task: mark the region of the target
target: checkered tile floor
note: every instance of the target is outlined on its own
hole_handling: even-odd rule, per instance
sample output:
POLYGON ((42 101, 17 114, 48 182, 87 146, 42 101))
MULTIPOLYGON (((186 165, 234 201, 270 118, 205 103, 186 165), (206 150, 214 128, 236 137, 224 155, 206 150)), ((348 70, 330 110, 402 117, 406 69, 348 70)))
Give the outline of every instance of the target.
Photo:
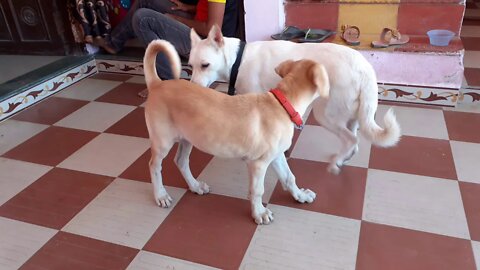
MULTIPOLYGON (((148 174, 149 142, 143 114, 142 99, 135 94, 145 88, 143 78, 120 75, 100 74, 77 84, 0 124, 0 269, 253 269, 476 269, 475 258, 480 266, 480 174, 478 159, 480 152, 480 114, 454 111, 440 108, 394 107, 405 134, 398 147, 387 149, 375 148, 363 139, 360 143, 360 151, 338 177, 326 173, 327 158, 339 149, 339 141, 309 117, 307 127, 295 136, 289 162, 300 186, 310 188, 318 194, 313 204, 297 204, 281 187, 272 171, 267 174, 264 201, 275 214, 275 222, 267 226, 257 226, 250 217, 250 207, 247 199, 247 170, 241 161, 216 158, 198 151, 193 152, 191 161, 193 173, 210 185, 212 193, 203 197, 190 193, 173 162, 174 149, 164 163, 165 183, 175 202, 171 208, 163 209, 155 206, 148 174)), ((381 104, 377 117, 382 117, 388 107, 381 104)))

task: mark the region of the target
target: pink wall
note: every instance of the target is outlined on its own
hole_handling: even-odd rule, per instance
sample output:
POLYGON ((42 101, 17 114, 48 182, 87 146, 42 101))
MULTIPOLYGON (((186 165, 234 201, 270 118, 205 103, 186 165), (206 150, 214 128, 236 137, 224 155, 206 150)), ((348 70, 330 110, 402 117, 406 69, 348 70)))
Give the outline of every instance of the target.
POLYGON ((271 34, 276 33, 283 30, 285 19, 283 0, 244 0, 245 14, 245 29, 247 42, 263 40, 269 40, 271 34))

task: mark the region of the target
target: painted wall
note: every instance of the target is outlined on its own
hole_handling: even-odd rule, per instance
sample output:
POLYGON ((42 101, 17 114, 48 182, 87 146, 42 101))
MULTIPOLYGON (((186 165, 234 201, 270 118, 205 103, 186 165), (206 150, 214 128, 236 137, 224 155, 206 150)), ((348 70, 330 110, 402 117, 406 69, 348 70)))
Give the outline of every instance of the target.
POLYGON ((272 34, 283 30, 285 22, 285 18, 283 0, 244 0, 245 13, 245 29, 247 42, 263 40, 269 40, 272 34))

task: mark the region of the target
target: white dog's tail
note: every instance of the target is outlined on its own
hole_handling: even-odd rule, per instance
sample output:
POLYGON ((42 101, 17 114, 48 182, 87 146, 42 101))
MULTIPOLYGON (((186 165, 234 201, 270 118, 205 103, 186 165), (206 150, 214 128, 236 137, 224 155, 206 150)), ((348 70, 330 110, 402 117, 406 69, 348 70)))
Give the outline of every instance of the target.
POLYGON ((144 73, 147 86, 150 90, 150 86, 153 82, 161 80, 157 75, 156 64, 156 57, 158 52, 162 52, 166 55, 169 60, 173 75, 175 79, 179 79, 181 71, 181 62, 177 52, 173 45, 169 42, 164 40, 154 40, 147 47, 143 61, 144 69, 144 73))
POLYGON ((375 80, 367 80, 365 87, 361 92, 360 97, 359 112, 360 129, 363 135, 373 143, 376 145, 383 147, 390 147, 395 145, 399 140, 402 132, 391 107, 384 116, 384 128, 381 128, 374 120, 378 104, 378 87, 375 80))

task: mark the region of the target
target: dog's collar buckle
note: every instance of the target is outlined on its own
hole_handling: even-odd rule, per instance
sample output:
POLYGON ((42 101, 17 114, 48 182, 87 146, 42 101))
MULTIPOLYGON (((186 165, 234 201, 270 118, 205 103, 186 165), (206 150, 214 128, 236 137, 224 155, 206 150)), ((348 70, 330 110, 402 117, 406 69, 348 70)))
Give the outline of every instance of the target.
POLYGON ((279 102, 289 115, 291 120, 294 124, 294 127, 297 129, 302 130, 304 126, 302 118, 285 96, 279 89, 272 89, 268 92, 271 92, 279 102))

